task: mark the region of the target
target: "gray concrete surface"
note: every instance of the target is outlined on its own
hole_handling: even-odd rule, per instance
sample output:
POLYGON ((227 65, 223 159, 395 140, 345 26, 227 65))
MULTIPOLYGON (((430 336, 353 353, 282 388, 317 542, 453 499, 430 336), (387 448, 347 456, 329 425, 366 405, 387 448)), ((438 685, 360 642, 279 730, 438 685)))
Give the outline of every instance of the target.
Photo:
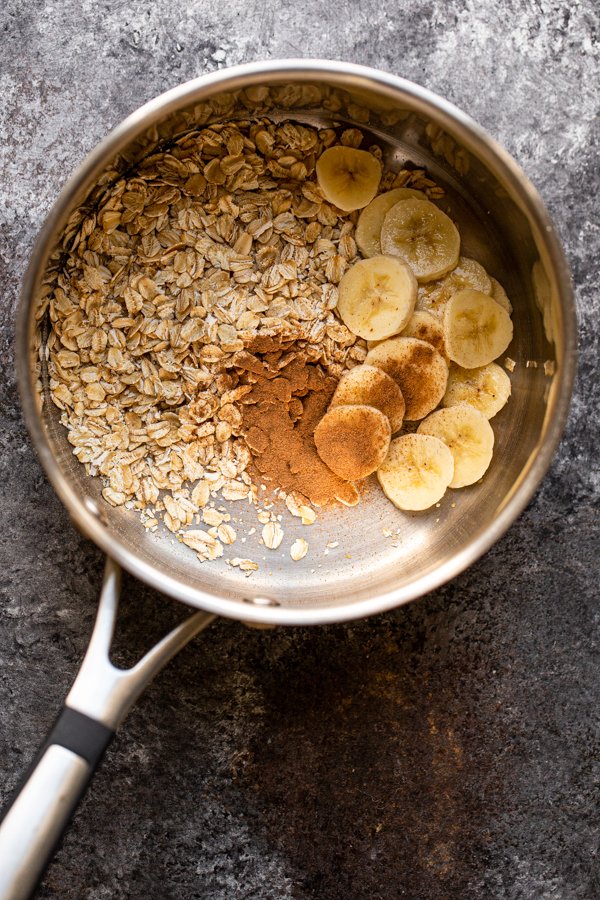
MULTIPOLYGON (((466 110, 510 150, 539 188, 557 222, 573 268, 580 320, 581 363, 572 415, 559 454, 535 499, 506 536, 472 569, 430 597, 392 614, 347 626, 265 633, 222 621, 179 657, 149 690, 117 737, 44 882, 40 898, 108 898, 300 900, 522 898, 600 898, 598 849, 600 785, 598 606, 600 531, 598 520, 599 319, 598 274, 598 8, 594 0, 560 0, 360 2, 276 4, 247 0, 102 0, 4 0, 0 10, 0 296, 0 795, 7 796, 51 721, 77 669, 93 618, 102 565, 101 553, 75 532, 39 467, 21 418, 13 374, 13 314, 20 279, 37 230, 69 172, 111 127, 146 100, 179 82, 228 64, 265 57, 319 56, 367 63, 408 77, 439 92, 466 110)), ((128 579, 122 633, 142 643, 177 613, 176 605, 128 579)))

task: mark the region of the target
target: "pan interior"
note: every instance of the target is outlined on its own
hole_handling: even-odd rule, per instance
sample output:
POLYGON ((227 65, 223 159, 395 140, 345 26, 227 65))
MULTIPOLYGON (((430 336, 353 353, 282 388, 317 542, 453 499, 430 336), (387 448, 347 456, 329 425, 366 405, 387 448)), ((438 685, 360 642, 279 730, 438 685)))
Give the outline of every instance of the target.
MULTIPOLYGON (((144 531, 136 511, 110 507, 101 497, 102 482, 89 477, 74 456, 48 391, 42 357, 42 386, 46 395, 42 415, 46 439, 68 485, 88 511, 96 511, 108 541, 117 542, 121 551, 144 564, 143 578, 202 607, 208 596, 239 602, 242 619, 247 601, 299 608, 335 607, 415 585, 455 557, 488 531, 523 481, 548 429, 553 384, 560 372, 562 349, 558 300, 550 290, 538 241, 524 212, 483 163, 472 154, 461 153, 457 137, 441 132, 446 144, 431 139, 431 121, 413 109, 390 126, 385 126, 375 110, 368 122, 356 121, 383 148, 387 164, 398 168, 405 164, 424 166, 447 193, 440 205, 457 221, 461 235, 461 254, 475 258, 503 284, 513 304, 514 339, 506 354, 516 363, 511 375, 512 396, 507 406, 491 422, 496 437, 492 465, 480 483, 459 491, 448 490, 439 506, 419 514, 398 511, 383 495, 373 476, 364 483, 361 502, 357 507, 322 509, 315 524, 305 527, 281 505, 284 540, 278 550, 267 550, 260 542, 261 530, 254 507, 244 502, 220 502, 230 514, 239 538, 220 560, 200 564, 193 553, 162 525, 154 534, 144 531), (260 567, 249 576, 226 563, 226 557, 252 558, 260 567), (294 563, 288 551, 293 541, 302 536, 310 545, 306 558, 294 563)), ((297 109, 270 109, 269 116, 329 127, 354 120, 347 110, 297 109)))

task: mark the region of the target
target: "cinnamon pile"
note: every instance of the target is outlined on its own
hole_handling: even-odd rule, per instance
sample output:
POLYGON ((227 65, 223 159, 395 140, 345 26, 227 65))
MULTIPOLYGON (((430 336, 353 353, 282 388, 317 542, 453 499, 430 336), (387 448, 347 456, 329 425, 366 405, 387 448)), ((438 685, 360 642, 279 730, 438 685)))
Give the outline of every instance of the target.
POLYGON ((318 507, 337 499, 351 506, 358 501, 358 494, 354 485, 336 476, 319 458, 313 438, 314 429, 327 409, 336 386, 336 380, 324 374, 319 366, 309 363, 302 349, 295 346, 292 340, 257 336, 247 348, 235 355, 234 363, 241 376, 240 381, 249 385, 250 390, 240 401, 243 420, 242 433, 253 456, 253 464, 262 481, 272 488, 278 487, 287 493, 298 491, 318 507))

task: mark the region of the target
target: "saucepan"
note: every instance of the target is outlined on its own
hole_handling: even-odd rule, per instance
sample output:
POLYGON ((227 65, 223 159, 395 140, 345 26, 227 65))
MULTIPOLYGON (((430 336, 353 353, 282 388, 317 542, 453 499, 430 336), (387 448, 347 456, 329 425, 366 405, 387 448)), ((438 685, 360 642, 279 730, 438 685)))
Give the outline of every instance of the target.
MULTIPOLYGON (((224 70, 190 81, 152 100, 124 121, 94 149, 63 189, 37 240, 24 282, 18 317, 18 373, 24 416, 44 469, 77 527, 103 550, 108 558, 96 624, 83 665, 56 723, 0 826, 0 898, 29 897, 112 735, 149 680, 185 644, 219 615, 263 626, 306 625, 339 622, 380 613, 424 595, 460 573, 492 545, 523 510, 550 464, 567 417, 576 363, 576 319, 568 269, 555 229, 538 195, 512 158, 463 112, 423 88, 388 74, 347 63, 302 60, 257 63, 224 70), (478 260, 505 288, 513 303, 514 339, 506 354, 510 357, 512 397, 494 421, 496 440, 493 463, 482 481, 452 496, 451 490, 435 512, 408 514, 394 508, 378 490, 368 491, 359 506, 329 511, 324 508, 310 530, 311 553, 294 562, 288 553, 270 553, 268 562, 250 575, 222 559, 202 565, 168 531, 143 530, 136 511, 104 502, 100 478, 91 478, 74 455, 49 392, 46 345, 49 330, 47 300, 63 252, 112 183, 152 151, 169 147, 177 136, 215 122, 259 117, 325 126, 358 126, 380 145, 387 165, 421 167, 444 189, 447 206, 460 228, 463 253, 478 260), (117 611, 120 568, 197 610, 128 671, 114 668, 108 656, 117 611)), ((291 517, 285 524, 287 538, 307 537, 307 527, 291 517)), ((235 515, 247 518, 247 533, 256 522, 256 510, 239 504, 235 515)), ((248 537, 244 555, 263 558, 257 535, 248 537)))

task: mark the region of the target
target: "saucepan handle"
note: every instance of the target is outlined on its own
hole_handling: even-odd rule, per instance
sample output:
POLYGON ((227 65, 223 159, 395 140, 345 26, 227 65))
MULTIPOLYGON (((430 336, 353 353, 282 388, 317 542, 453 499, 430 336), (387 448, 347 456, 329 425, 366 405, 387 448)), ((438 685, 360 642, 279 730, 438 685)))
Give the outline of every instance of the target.
POLYGON ((68 823, 117 728, 145 687, 167 662, 197 634, 213 621, 216 616, 201 611, 195 613, 179 624, 130 669, 119 669, 111 663, 109 653, 117 614, 121 571, 110 558, 107 563, 96 621, 86 656, 60 715, 26 777, 0 822, 0 900, 27 900, 33 893, 68 823))
POLYGON ((21 789, 5 812, 0 828, 0 900, 25 900, 32 894, 53 854, 62 834, 79 802, 114 733, 111 729, 69 707, 64 707, 53 729, 25 779, 21 789))

